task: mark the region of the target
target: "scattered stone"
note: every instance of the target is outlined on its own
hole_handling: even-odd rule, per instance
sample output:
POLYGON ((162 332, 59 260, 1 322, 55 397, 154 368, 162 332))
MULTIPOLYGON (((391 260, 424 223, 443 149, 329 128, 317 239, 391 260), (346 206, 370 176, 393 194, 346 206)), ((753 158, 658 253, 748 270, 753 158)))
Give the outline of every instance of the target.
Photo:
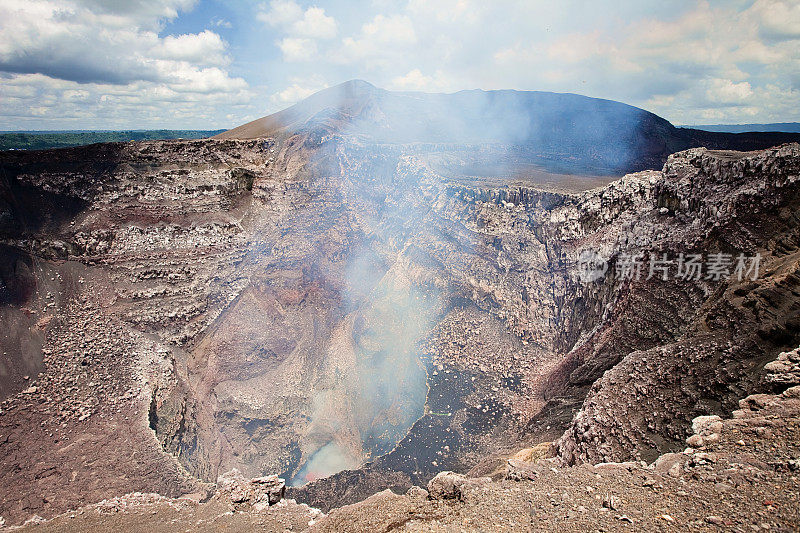
POLYGON ((456 499, 465 500, 472 489, 491 483, 491 478, 486 477, 478 478, 468 478, 463 475, 448 471, 438 473, 428 484, 428 498, 437 500, 456 499))
POLYGON ((717 454, 710 452, 699 452, 693 454, 690 463, 695 466, 713 464, 717 462, 718 458, 717 454))
POLYGON ((686 439, 686 444, 693 448, 702 448, 704 445, 704 440, 702 436, 698 434, 694 434, 686 439))
POLYGON ((276 475, 247 479, 237 469, 233 469, 221 475, 217 481, 218 490, 222 493, 227 494, 231 502, 235 504, 247 504, 261 507, 274 505, 281 501, 285 493, 285 481, 276 475))
POLYGON ((602 504, 603 507, 613 510, 620 510, 621 500, 616 496, 607 494, 604 498, 602 504))
POLYGON ((405 494, 414 500, 423 500, 427 499, 429 495, 428 491, 421 487, 417 486, 411 486, 405 494))
POLYGON ((467 479, 463 474, 458 474, 451 471, 445 471, 438 474, 430 480, 427 486, 430 499, 456 499, 460 498, 462 494, 461 490, 467 479))
POLYGON ((692 428, 694 432, 699 435, 707 435, 713 433, 718 433, 722 430, 723 426, 721 417, 717 415, 710 415, 706 416, 701 416, 695 417, 692 421, 692 428))

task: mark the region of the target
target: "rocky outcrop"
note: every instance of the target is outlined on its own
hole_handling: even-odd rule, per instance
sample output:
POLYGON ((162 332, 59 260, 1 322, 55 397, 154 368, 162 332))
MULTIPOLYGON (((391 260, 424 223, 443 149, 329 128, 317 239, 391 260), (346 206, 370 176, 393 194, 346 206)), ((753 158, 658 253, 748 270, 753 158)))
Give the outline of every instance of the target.
POLYGON ((283 498, 285 491, 285 481, 276 475, 264 476, 257 478, 246 479, 238 470, 234 469, 220 476, 217 481, 217 490, 228 498, 238 508, 244 506, 250 506, 256 511, 261 510, 265 507, 278 504, 283 498))
POLYGON ((775 389, 781 390, 796 385, 800 384, 800 352, 796 349, 791 351, 781 353, 776 360, 768 363, 764 367, 764 371, 766 372, 765 381, 775 389))
POLYGON ((215 530, 248 531, 256 527, 265 531, 302 530, 311 532, 403 530, 414 531, 460 530, 475 531, 585 531, 596 527, 606 530, 717 529, 748 530, 795 530, 800 519, 796 503, 800 490, 797 474, 800 468, 797 432, 800 428, 800 389, 795 385, 778 394, 761 394, 744 398, 732 417, 701 416, 694 419, 692 434, 686 439, 690 447, 680 452, 662 455, 651 464, 640 462, 608 463, 561 468, 552 459, 528 457, 528 477, 495 481, 473 480, 451 472, 443 472, 431 482, 438 498, 418 486, 401 495, 385 489, 358 503, 338 508, 327 515, 288 500, 256 511, 251 507, 235 507, 227 497, 215 497, 201 504, 189 498, 169 499, 154 494, 131 494, 79 509, 47 521, 39 517, 29 522, 26 527, 49 531, 142 527, 152 527, 162 531, 185 531, 189 526, 204 532, 215 530))
MULTIPOLYGON (((679 448, 691 419, 703 412, 731 413, 743 395, 780 386, 765 374, 765 363, 797 342, 798 263, 798 174, 797 145, 754 154, 718 153, 695 150, 674 156, 664 168, 664 181, 657 186, 655 198, 679 224, 680 238, 665 236, 672 250, 722 250, 732 255, 744 252, 761 255, 761 270, 757 279, 735 279, 707 286, 708 296, 673 342, 624 354, 624 359, 595 382, 580 412, 558 443, 559 453, 567 462, 622 460, 630 458, 649 458, 669 450, 679 448)), ((769 367, 791 369, 791 354, 787 354, 769 367)))
MULTIPOLYGON (((277 472, 290 486, 321 478, 286 494, 327 510, 356 502, 387 487, 403 493, 413 485, 425 486, 440 471, 495 473, 512 453, 535 442, 558 440, 557 452, 566 463, 653 458, 681 448, 694 416, 729 414, 748 393, 780 391, 786 385, 764 378, 763 365, 797 343, 798 144, 750 154, 692 150, 671 156, 663 170, 640 172, 587 191, 576 177, 544 192, 536 183, 494 184, 468 176, 444 176, 418 146, 370 144, 362 139, 333 136, 316 145, 301 134, 272 139, 153 142, 29 154, 3 154, 3 209, 2 244, 17 255, 3 267, 3 312, 14 313, 22 336, 36 328, 45 349, 9 383, 0 420, 16 436, 1 446, 10 488, 54 449, 69 463, 76 447, 63 446, 56 427, 99 420, 63 442, 91 442, 89 457, 97 457, 114 437, 102 427, 99 414, 121 424, 133 419, 141 447, 155 450, 141 466, 114 456, 109 459, 121 472, 147 470, 138 484, 123 475, 83 493, 69 481, 49 503, 3 499, 16 517, 35 512, 46 515, 94 501, 100 492, 198 492, 183 470, 209 483, 236 467, 246 480, 277 472), (697 252, 762 255, 762 273, 755 280, 691 279, 642 275, 638 280, 622 275, 623 258, 642 253, 645 259, 697 252), (59 401, 63 410, 43 434, 54 441, 37 453, 23 453, 27 407, 59 401), (588 250, 602 271, 587 279, 579 257, 588 250), (109 402, 91 400, 95 387, 109 402), (60 365, 76 371, 58 378, 60 365)), ((442 159, 484 147, 442 145, 442 159)), ((70 479, 67 471, 52 465, 57 479, 70 479)), ((46 407, 36 424, 53 414, 46 407)))
POLYGON ((455 499, 463 500, 468 498, 468 493, 472 490, 478 489, 482 486, 491 482, 491 479, 487 477, 481 478, 469 478, 462 474, 458 474, 450 471, 440 472, 428 482, 427 488, 428 498, 442 500, 455 499))

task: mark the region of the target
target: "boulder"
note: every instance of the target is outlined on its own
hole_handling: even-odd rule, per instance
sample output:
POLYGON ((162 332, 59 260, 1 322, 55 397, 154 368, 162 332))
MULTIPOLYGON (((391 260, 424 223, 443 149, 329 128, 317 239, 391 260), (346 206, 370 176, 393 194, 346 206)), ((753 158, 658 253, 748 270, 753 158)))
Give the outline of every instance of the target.
POLYGON ((486 477, 476 478, 468 478, 462 474, 455 473, 451 471, 444 471, 436 475, 428 484, 428 498, 436 500, 451 500, 455 499, 463 501, 465 500, 470 490, 486 484, 491 483, 491 478, 486 477))
POLYGON ((218 493, 227 496, 234 505, 251 505, 255 507, 264 507, 276 504, 281 501, 285 493, 285 480, 276 475, 272 475, 249 479, 245 478, 236 468, 219 476, 217 481, 218 493))
POLYGON ((444 471, 436 475, 428 484, 428 488, 429 498, 434 499, 460 499, 462 495, 462 488, 467 480, 466 476, 449 471, 444 471))

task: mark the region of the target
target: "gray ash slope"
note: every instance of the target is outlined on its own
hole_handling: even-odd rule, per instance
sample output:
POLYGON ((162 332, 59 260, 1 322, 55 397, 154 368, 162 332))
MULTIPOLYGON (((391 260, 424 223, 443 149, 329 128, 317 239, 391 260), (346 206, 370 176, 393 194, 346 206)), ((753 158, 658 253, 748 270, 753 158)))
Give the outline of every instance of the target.
POLYGON ((10 329, 3 338, 4 365, 2 414, 3 517, 16 522, 35 514, 45 516, 130 491, 155 491, 169 496, 203 491, 233 466, 252 476, 273 472, 304 480, 343 470, 293 493, 300 499, 327 508, 357 501, 378 490, 422 484, 443 468, 497 475, 509 454, 532 443, 555 440, 566 463, 653 456, 680 448, 695 414, 730 413, 738 399, 766 387, 760 368, 780 351, 797 346, 797 144, 750 154, 694 150, 674 155, 662 170, 641 172, 583 193, 612 159, 578 151, 576 164, 596 177, 562 174, 543 155, 497 139, 405 143, 406 138, 375 137, 368 116, 393 124, 385 106, 358 105, 315 112, 264 138, 112 144, 31 154, 2 153, 3 308, 10 329), (763 253, 765 275, 753 284, 645 280, 637 284, 611 276, 587 285, 578 279, 574 258, 585 246, 598 250, 613 266, 622 253, 700 251, 763 253), (514 179, 503 185, 471 169, 499 160, 514 179))

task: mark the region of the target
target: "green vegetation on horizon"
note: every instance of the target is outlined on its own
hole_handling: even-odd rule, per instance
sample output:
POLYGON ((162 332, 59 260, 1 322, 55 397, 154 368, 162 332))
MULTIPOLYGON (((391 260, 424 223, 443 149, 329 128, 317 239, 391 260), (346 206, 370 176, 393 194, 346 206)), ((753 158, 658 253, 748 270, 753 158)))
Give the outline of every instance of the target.
POLYGON ((119 142, 183 138, 184 139, 198 139, 210 137, 227 130, 127 130, 125 131, 96 131, 74 132, 38 132, 34 133, 18 132, 0 133, 0 150, 30 150, 71 147, 106 142, 119 142))

